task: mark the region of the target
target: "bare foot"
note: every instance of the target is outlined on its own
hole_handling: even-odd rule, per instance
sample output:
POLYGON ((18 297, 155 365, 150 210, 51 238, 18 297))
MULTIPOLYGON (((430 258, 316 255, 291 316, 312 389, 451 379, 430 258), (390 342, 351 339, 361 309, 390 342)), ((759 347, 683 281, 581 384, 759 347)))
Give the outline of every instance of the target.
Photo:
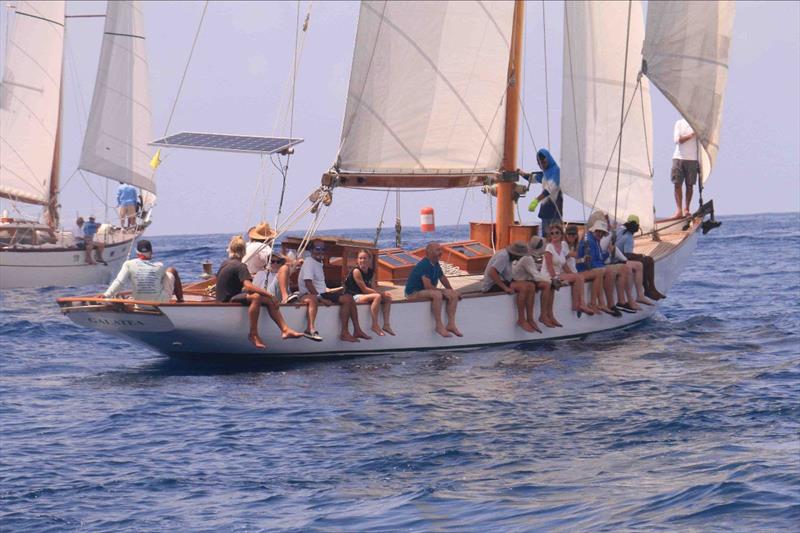
POLYGON ((683 214, 681 210, 679 209, 678 209, 675 214, 672 215, 671 219, 677 219, 682 218, 683 214))
POLYGON ((355 337, 348 332, 340 335, 340 339, 344 341, 358 343, 356 342, 360 342, 358 338, 355 337))
POLYGON ((521 327, 523 329, 528 332, 533 332, 535 331, 531 324, 524 320, 517 320, 517 325, 521 327))
POLYGON ((376 335, 380 336, 384 336, 384 333, 381 328, 377 325, 373 325, 371 329, 376 335))
POLYGON ((395 333, 391 327, 392 326, 386 325, 382 328, 384 332, 391 334, 389 335, 395 336, 395 333))
POLYGON ((555 323, 555 327, 562 327, 564 326, 553 317, 551 320, 554 325, 555 323))
POLYGON ((631 301, 626 305, 631 308, 637 311, 640 310, 641 310, 641 306, 639 306, 636 302, 632 301, 631 301))
POLYGON ((266 346, 257 334, 249 334, 248 339, 256 348, 260 349, 264 349, 267 347, 266 346))
POLYGON ((451 337, 451 335, 446 328, 442 327, 438 327, 434 329, 438 334, 444 337, 451 337))
POLYGON ((534 332, 542 333, 542 331, 538 326, 538 325, 532 320, 528 322, 531 326, 534 332))
POLYGON ((579 306, 579 308, 582 312, 587 314, 588 315, 594 315, 594 311, 590 306, 582 305, 583 306, 579 306))
POLYGON ((685 209, 683 215, 687 217, 692 215, 689 209, 685 209))
POLYGON ((287 339, 300 338, 304 336, 304 334, 296 331, 290 328, 287 328, 286 330, 282 332, 282 339, 287 339))
POLYGON ((557 325, 552 321, 548 318, 540 316, 539 321, 547 327, 552 328, 557 327, 557 325))
POLYGON ((354 337, 361 339, 370 340, 372 340, 372 337, 368 336, 366 333, 361 330, 358 330, 354 332, 354 337))
POLYGON ((459 337, 463 337, 462 333, 460 332, 456 326, 449 326, 445 329, 450 332, 459 337))
POLYGON ((643 297, 636 300, 639 303, 650 306, 654 305, 654 303, 648 299, 643 297))

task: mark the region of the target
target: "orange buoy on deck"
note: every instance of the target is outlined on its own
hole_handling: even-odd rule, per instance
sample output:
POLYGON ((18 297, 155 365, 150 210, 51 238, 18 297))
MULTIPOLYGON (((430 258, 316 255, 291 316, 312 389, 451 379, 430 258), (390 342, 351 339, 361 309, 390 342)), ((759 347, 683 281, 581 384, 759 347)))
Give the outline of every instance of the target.
POLYGON ((435 232, 434 209, 431 207, 423 207, 420 211, 420 227, 422 232, 435 232))

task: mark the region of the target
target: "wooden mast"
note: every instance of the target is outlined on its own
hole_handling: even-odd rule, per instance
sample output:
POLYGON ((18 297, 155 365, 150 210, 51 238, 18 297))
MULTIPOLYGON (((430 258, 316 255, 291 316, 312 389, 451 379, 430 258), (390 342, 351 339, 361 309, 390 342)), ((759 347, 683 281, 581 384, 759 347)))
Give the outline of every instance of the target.
MULTIPOLYGON (((59 224, 59 213, 58 196, 60 171, 62 126, 63 118, 63 95, 64 91, 63 74, 59 86, 59 107, 55 141, 48 196, 47 203, 45 207, 45 222, 51 229, 56 230, 59 224)), ((62 60, 62 70, 63 68, 63 58, 62 60)))
MULTIPOLYGON (((524 26, 524 0, 515 0, 514 17, 508 69, 508 83, 506 103, 504 154, 502 168, 504 177, 516 172, 518 144, 520 93, 522 65, 522 46, 524 26)), ((514 224, 514 206, 513 195, 516 178, 509 182, 504 179, 497 183, 496 249, 505 248, 509 243, 510 226, 514 224)))

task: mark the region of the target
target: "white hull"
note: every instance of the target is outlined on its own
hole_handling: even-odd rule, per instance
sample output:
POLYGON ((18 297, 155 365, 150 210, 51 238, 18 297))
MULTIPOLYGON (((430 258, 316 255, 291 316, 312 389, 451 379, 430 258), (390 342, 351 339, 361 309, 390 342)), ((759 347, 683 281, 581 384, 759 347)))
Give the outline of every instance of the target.
POLYGON ((0 289, 23 288, 50 286, 77 286, 109 283, 120 269, 129 251, 131 239, 105 246, 103 255, 108 265, 99 264, 91 265, 85 263, 85 251, 76 249, 60 249, 56 250, 40 249, 14 250, 0 250, 0 289))
MULTIPOLYGON (((511 296, 503 294, 467 296, 458 305, 457 324, 465 336, 444 338, 434 332, 429 302, 396 302, 392 307, 392 325, 398 336, 373 336, 373 340, 350 343, 339 340, 338 307, 320 307, 316 325, 324 339, 321 343, 303 339, 282 340, 277 329, 263 309, 258 329, 269 348, 259 351, 247 341, 248 325, 246 307, 223 304, 164 304, 149 313, 126 310, 109 311, 107 306, 63 308, 67 316, 77 324, 143 344, 169 355, 258 355, 270 358, 365 354, 388 351, 467 348, 486 345, 560 339, 630 326, 653 315, 657 308, 644 306, 642 311, 617 318, 606 314, 578 317, 571 311, 570 288, 564 288, 557 292, 554 314, 565 327, 552 329, 543 327, 544 333, 529 333, 516 326, 516 310, 511 296)), ((698 236, 695 230, 669 253, 658 259, 656 266, 656 283, 662 292, 667 291, 688 262, 696 246, 698 236)), ((306 326, 306 306, 281 306, 282 313, 291 327, 301 332, 306 326)), ((360 305, 359 316, 363 329, 369 333, 370 319, 367 306, 360 305)))

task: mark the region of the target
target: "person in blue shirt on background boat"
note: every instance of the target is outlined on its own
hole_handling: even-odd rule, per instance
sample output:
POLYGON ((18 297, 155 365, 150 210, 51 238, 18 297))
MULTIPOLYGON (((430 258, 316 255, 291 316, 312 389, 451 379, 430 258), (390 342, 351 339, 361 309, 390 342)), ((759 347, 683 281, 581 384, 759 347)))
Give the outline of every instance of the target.
POLYGON ((463 336, 456 325, 455 318, 457 306, 460 299, 459 293, 453 289, 443 271, 439 262, 442 252, 440 244, 433 242, 426 245, 426 257, 419 261, 410 274, 405 287, 405 294, 409 300, 430 300, 435 322, 435 331, 443 337, 450 337, 454 334, 459 337, 463 336), (447 300, 446 312, 448 319, 447 327, 443 323, 441 315, 443 300, 447 300), (440 281, 445 289, 436 287, 440 281))
POLYGON ((107 264, 103 257, 104 243, 95 242, 95 237, 100 226, 95 220, 95 216, 89 216, 89 219, 82 224, 83 239, 85 254, 85 262, 88 264, 93 265, 99 262, 105 265, 107 264), (97 261, 92 258, 93 251, 96 251, 97 261))
POLYGON ((633 237, 635 233, 639 231, 639 219, 637 215, 631 214, 625 223, 617 229, 617 246, 624 255, 628 258, 630 262, 638 262, 642 264, 642 272, 641 276, 637 278, 637 290, 643 286, 645 296, 652 300, 659 300, 666 297, 656 289, 654 278, 654 261, 651 256, 634 253, 634 242, 633 237))
POLYGON ((541 224, 540 234, 544 239, 548 235, 547 230, 551 224, 561 223, 563 210, 563 197, 560 187, 560 169, 548 149, 541 148, 537 153, 537 162, 542 171, 522 176, 530 181, 532 176, 534 181, 542 185, 542 191, 528 206, 529 212, 534 212, 538 205, 541 224))
POLYGON ((139 201, 137 189, 131 185, 120 182, 117 192, 117 203, 120 219, 121 228, 135 228, 136 224, 136 217, 138 202, 139 201))

